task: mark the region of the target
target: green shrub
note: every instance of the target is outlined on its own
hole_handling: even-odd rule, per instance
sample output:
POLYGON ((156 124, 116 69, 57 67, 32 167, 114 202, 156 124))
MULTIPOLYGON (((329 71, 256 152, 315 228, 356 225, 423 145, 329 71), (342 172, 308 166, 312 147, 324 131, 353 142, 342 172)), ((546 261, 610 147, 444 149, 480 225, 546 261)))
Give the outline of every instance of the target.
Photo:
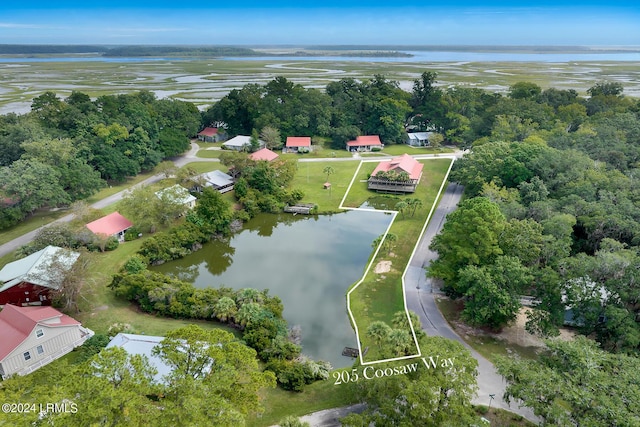
POLYGON ((107 240, 105 244, 104 249, 106 251, 112 251, 118 248, 119 244, 119 242, 117 238, 113 236, 110 236, 107 240))
POLYGON ((310 384, 314 379, 312 373, 309 368, 305 365, 295 361, 287 361, 273 360, 267 364, 266 369, 271 370, 276 376, 277 382, 283 389, 292 391, 301 392, 303 391, 305 385, 310 384))
POLYGON ((137 227, 133 226, 126 231, 124 236, 124 240, 128 242, 137 239, 140 234, 140 230, 137 227))
POLYGON ((89 359, 94 355, 99 353, 102 349, 106 347, 110 340, 110 336, 103 334, 96 334, 91 337, 85 341, 85 343, 79 348, 79 352, 78 363, 89 359))

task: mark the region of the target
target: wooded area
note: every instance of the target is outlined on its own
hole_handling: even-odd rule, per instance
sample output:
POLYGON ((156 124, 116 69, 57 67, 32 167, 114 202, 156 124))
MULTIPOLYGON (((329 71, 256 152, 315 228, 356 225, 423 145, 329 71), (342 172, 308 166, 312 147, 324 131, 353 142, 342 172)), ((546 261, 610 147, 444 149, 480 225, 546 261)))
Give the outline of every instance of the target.
MULTIPOLYGON (((506 96, 468 87, 438 88, 435 73, 425 72, 415 81, 411 93, 400 89, 398 83, 379 75, 363 82, 348 78, 329 83, 325 90, 307 89, 280 76, 265 85, 251 84, 233 90, 202 114, 189 102, 156 99, 150 92, 92 98, 79 92, 60 100, 52 91, 35 99, 30 114, 0 116, 0 229, 11 226, 39 209, 60 206, 88 197, 109 181, 121 181, 188 149, 188 139, 207 124, 226 123, 229 135, 254 135, 268 127, 279 130, 281 137, 306 135, 325 138, 337 150, 356 135, 377 134, 385 144, 403 143, 407 129, 434 131, 444 136, 444 142, 471 150, 455 164, 449 179, 464 184, 467 198, 451 216, 431 247, 439 252, 439 259, 430 266, 429 275, 443 279, 445 292, 464 301, 463 317, 469 323, 498 329, 512 321, 520 307, 520 295, 533 295, 535 303, 528 326, 531 331, 553 337, 566 320, 602 346, 596 351, 578 341, 575 347, 595 354, 593 367, 636 366, 640 342, 640 210, 640 101, 624 96, 622 84, 596 81, 585 98, 573 90, 543 88, 528 82, 514 84, 506 96)), ((235 190, 248 216, 254 211, 276 209, 286 200, 302 196, 285 188, 296 168, 283 161, 277 174, 271 166, 243 165, 243 160, 230 155, 223 162, 243 169, 235 190)), ((203 206, 186 223, 198 240, 224 231, 234 217, 218 196, 204 196, 203 206)), ((611 423, 628 421, 629 413, 637 414, 638 393, 627 396, 629 412, 620 411, 617 418, 593 418, 611 423)), ((513 373, 522 366, 505 364, 502 369, 511 384, 521 383, 525 377, 513 373)), ((562 400, 561 407, 580 415, 580 404, 558 394, 552 398, 562 400)), ((558 372, 573 372, 551 357, 545 366, 558 372)), ((275 330, 271 324, 261 326, 252 339, 275 330)), ((571 349, 551 348, 551 354, 571 353, 571 349)), ((553 421, 559 415, 538 413, 553 421)), ((511 396, 525 397, 512 387, 511 396)))

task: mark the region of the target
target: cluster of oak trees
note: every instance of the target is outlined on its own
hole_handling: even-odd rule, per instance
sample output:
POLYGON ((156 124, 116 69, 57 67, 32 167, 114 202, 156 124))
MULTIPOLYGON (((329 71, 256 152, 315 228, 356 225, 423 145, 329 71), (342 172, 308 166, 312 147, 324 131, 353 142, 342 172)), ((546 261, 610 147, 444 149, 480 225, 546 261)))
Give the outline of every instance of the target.
POLYGON ((0 117, 0 228, 5 228, 16 223, 40 208, 66 205, 89 196, 111 181, 120 181, 156 166, 162 159, 178 155, 189 147, 189 139, 200 129, 201 115, 192 103, 164 99, 159 101, 151 92, 142 91, 134 94, 101 96, 94 100, 84 93, 74 92, 67 98, 61 99, 52 92, 47 92, 33 100, 31 112, 23 115, 9 114, 0 117))
POLYGON ((640 346, 640 220, 638 182, 640 147, 640 102, 623 96, 621 84, 600 82, 590 89, 588 99, 569 91, 550 89, 543 91, 532 83, 515 84, 509 94, 470 122, 501 106, 502 114, 494 114, 490 126, 472 142, 470 152, 455 164, 449 179, 464 185, 466 198, 447 220, 431 247, 440 254, 427 273, 443 280, 445 292, 464 301, 463 318, 473 324, 499 329, 513 320, 521 307, 521 295, 532 295, 534 307, 529 314, 528 329, 544 336, 555 336, 562 325, 568 323, 590 339, 580 338, 572 342, 548 341, 548 349, 535 361, 504 359, 497 366, 508 382, 507 397, 523 400, 548 425, 637 425, 640 421, 640 393, 637 376, 640 346))

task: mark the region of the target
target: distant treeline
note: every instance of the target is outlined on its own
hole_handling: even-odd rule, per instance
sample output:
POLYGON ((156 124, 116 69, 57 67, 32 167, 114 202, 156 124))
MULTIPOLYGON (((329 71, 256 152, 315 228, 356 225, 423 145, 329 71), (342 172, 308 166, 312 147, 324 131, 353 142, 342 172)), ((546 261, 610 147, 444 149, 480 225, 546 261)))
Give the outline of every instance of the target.
POLYGON ((45 54, 64 54, 95 53, 102 53, 110 49, 105 46, 83 45, 22 45, 0 44, 0 54, 14 55, 45 54))
POLYGON ((219 46, 131 46, 122 46, 109 49, 103 55, 107 57, 144 57, 148 56, 152 57, 159 56, 187 56, 191 57, 206 56, 252 56, 263 55, 251 49, 241 47, 219 46))

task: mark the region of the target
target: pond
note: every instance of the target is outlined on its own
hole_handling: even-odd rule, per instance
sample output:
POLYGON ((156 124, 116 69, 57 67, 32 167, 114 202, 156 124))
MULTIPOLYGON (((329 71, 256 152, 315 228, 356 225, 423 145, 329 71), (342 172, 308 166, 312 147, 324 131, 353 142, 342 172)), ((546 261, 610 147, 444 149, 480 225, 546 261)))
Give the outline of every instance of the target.
POLYGON ((346 292, 351 285, 361 278, 372 250, 371 244, 376 237, 384 233, 392 217, 379 212, 349 211, 337 214, 310 216, 285 214, 279 215, 262 214, 246 223, 244 229, 226 242, 212 242, 185 258, 153 268, 154 270, 173 275, 198 287, 216 287, 223 285, 237 289, 249 287, 269 290, 271 295, 278 295, 284 303, 284 316, 290 326, 299 325, 302 329, 303 353, 315 359, 328 361, 335 367, 350 366, 352 359, 340 355, 344 346, 357 347, 356 338, 346 311, 346 292))

